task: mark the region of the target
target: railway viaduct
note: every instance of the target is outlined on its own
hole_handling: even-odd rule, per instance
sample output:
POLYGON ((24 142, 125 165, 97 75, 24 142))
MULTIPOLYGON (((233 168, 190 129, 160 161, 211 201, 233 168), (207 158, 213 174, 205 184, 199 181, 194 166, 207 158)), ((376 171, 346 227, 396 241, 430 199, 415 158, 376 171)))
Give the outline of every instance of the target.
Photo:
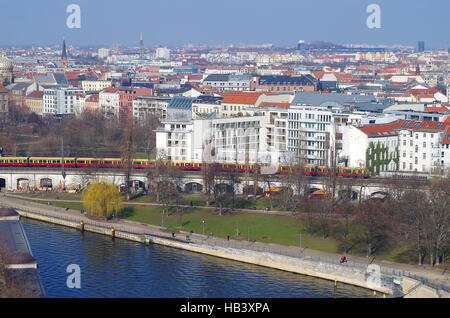
MULTIPOLYGON (((125 175, 123 171, 111 169, 92 172, 81 171, 80 169, 66 169, 64 179, 60 169, 43 168, 0 168, 0 188, 4 191, 25 191, 35 188, 46 188, 56 189, 64 187, 75 189, 83 189, 95 178, 105 179, 118 186, 125 184, 125 175)), ((364 198, 376 195, 384 196, 389 192, 388 188, 392 180, 388 178, 375 178, 365 179, 345 178, 339 177, 337 189, 341 192, 351 193, 353 199, 359 198, 360 195, 364 198)), ((183 191, 198 192, 202 191, 204 183, 201 172, 187 171, 181 174, 177 179, 177 183, 183 191)), ((135 170, 131 176, 131 180, 140 188, 147 189, 148 185, 148 179, 146 171, 135 170)), ((315 177, 307 177, 305 183, 310 192, 321 189, 325 189, 324 182, 325 178, 315 177)), ((236 192, 241 195, 248 182, 242 181, 235 185, 236 192)), ((275 176, 269 185, 272 187, 278 187, 283 185, 275 176)), ((259 181, 258 186, 265 190, 269 187, 266 181, 259 181)), ((229 187, 229 182, 223 181, 225 188, 229 187)), ((248 184, 254 185, 250 180, 248 184)))

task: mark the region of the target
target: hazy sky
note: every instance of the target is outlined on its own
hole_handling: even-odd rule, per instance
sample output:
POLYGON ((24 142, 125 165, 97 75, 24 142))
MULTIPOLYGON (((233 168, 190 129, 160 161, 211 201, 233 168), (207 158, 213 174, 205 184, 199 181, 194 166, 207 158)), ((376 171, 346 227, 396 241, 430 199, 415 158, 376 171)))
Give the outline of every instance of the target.
POLYGON ((17 0, 0 2, 0 46, 19 45, 37 45, 60 44, 64 35, 68 45, 85 45, 108 46, 112 44, 139 45, 139 32, 143 32, 145 46, 179 46, 185 44, 203 45, 230 44, 253 44, 272 43, 278 46, 294 46, 298 40, 320 40, 338 43, 397 44, 417 46, 417 40, 425 40, 427 48, 443 48, 449 42, 450 26, 450 0, 444 0, 220 0, 17 0), (66 11, 67 6, 72 3, 81 6, 81 29, 69 29, 65 23, 69 15, 66 11), (381 9, 381 29, 369 29, 366 25, 366 21, 370 14, 365 11, 369 4, 378 4, 381 9))

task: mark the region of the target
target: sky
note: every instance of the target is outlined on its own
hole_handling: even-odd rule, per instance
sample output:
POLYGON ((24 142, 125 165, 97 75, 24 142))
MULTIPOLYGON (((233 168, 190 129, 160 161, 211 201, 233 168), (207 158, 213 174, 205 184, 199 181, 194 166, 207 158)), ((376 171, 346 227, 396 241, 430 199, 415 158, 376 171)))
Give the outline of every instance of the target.
POLYGON ((0 8, 0 46, 60 45, 64 36, 68 45, 85 46, 108 46, 115 44, 137 46, 139 42, 139 32, 143 33, 145 47, 165 46, 172 47, 190 44, 195 45, 230 45, 271 43, 280 47, 295 46, 299 40, 312 41, 320 40, 341 44, 356 43, 360 44, 391 45, 398 44, 416 46, 419 40, 425 41, 427 48, 444 48, 449 41, 450 27, 450 0, 225 0, 30 0, 15 0, 13 1, 1 1, 0 8), (66 10, 70 4, 76 4, 80 6, 81 28, 68 28, 66 21, 70 15, 66 10), (380 9, 380 28, 368 28, 366 22, 372 12, 366 13, 367 7, 371 4, 377 4, 380 9))

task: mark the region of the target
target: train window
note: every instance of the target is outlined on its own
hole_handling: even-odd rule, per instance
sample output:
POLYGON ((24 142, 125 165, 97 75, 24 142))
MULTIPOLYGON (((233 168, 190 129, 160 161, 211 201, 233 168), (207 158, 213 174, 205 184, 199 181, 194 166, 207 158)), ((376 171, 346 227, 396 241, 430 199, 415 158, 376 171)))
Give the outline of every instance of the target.
POLYGON ((178 167, 179 165, 179 163, 177 163, 174 165, 178 167))
POLYGON ((141 161, 136 161, 135 164, 137 165, 141 165, 142 164, 141 161))
POLYGON ((104 164, 111 164, 111 161, 104 161, 104 164))
POLYGON ((193 165, 189 163, 185 163, 186 168, 187 167, 191 167, 193 165))
POLYGON ((84 164, 85 162, 85 160, 78 160, 78 163, 80 163, 84 164))
POLYGON ((94 164, 98 164, 98 160, 92 160, 91 163, 94 164))

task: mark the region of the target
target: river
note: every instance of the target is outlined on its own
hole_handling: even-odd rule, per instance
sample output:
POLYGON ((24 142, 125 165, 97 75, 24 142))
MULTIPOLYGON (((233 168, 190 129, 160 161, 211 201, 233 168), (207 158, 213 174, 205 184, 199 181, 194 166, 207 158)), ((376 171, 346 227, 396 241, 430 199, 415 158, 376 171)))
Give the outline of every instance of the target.
POLYGON ((52 298, 107 297, 179 297, 183 298, 202 297, 225 298, 280 298, 291 297, 295 298, 370 297, 370 291, 362 288, 341 284, 335 289, 331 281, 324 280, 249 264, 242 263, 157 245, 146 246, 140 243, 119 239, 112 240, 109 236, 86 232, 82 234, 74 229, 33 220, 21 218, 34 255, 39 265, 41 279, 47 296, 52 298), (70 274, 65 271, 70 264, 77 264, 81 270, 81 288, 68 288, 66 282, 70 274))

